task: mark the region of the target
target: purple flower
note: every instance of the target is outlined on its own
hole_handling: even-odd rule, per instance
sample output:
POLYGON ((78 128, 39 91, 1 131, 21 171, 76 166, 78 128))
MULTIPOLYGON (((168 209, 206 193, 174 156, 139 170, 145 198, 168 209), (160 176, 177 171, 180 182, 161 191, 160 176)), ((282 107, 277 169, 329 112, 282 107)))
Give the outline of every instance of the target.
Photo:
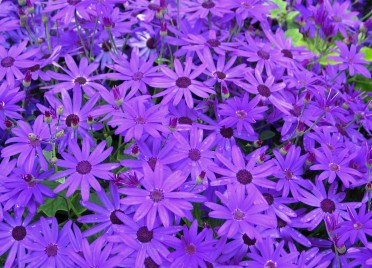
POLYGON ((57 64, 57 66, 63 70, 67 74, 62 74, 48 70, 47 74, 58 81, 63 81, 53 86, 48 86, 45 88, 52 88, 52 92, 56 93, 74 88, 82 88, 88 96, 93 96, 96 92, 95 90, 99 91, 105 88, 99 83, 93 81, 101 79, 101 75, 91 76, 92 73, 97 70, 99 63, 93 63, 89 64, 88 58, 82 58, 78 67, 74 60, 68 53, 65 57, 65 61, 68 69, 65 68, 57 64))
POLYGON ((371 78, 371 74, 370 71, 362 64, 368 64, 368 61, 367 61, 363 59, 364 55, 363 53, 357 53, 357 49, 355 45, 353 44, 351 45, 350 50, 348 48, 346 44, 340 41, 336 41, 336 43, 340 51, 340 56, 329 56, 328 58, 337 62, 341 62, 340 66, 339 64, 339 69, 342 70, 348 69, 351 76, 354 76, 354 74, 360 74, 368 78, 371 78))
POLYGON ((22 257, 21 262, 27 263, 31 267, 73 267, 73 263, 70 259, 68 251, 69 240, 68 233, 71 223, 71 221, 65 224, 63 228, 58 232, 58 223, 56 218, 45 219, 44 217, 41 217, 39 223, 39 228, 34 228, 31 232, 30 237, 32 241, 24 245, 28 250, 28 254, 22 257))
POLYGON ((331 214, 338 215, 345 220, 349 218, 346 211, 346 206, 349 205, 355 206, 355 203, 342 203, 346 196, 345 192, 337 193, 338 183, 336 182, 332 183, 327 193, 324 186, 323 182, 316 180, 316 185, 312 186, 311 193, 305 190, 300 190, 298 200, 305 204, 315 207, 308 213, 301 218, 302 222, 308 222, 310 225, 310 230, 313 230, 319 225, 326 215, 331 214))
POLYGON ((84 238, 82 241, 82 250, 81 255, 71 250, 69 253, 70 258, 73 262, 81 267, 104 267, 111 268, 118 267, 122 260, 122 256, 118 255, 110 257, 113 245, 112 243, 107 243, 105 237, 102 236, 98 238, 93 242, 90 246, 88 240, 84 238))
POLYGON ((5 124, 5 120, 18 120, 22 119, 22 116, 18 113, 22 111, 24 110, 19 106, 16 104, 18 103, 25 98, 24 92, 19 92, 19 88, 9 88, 7 84, 8 83, 3 82, 0 87, 0 128, 4 130, 7 128, 5 124))
POLYGON ((372 237, 372 212, 366 212, 367 204, 363 204, 359 209, 358 215, 354 208, 347 207, 348 213, 350 220, 345 221, 340 223, 339 227, 335 230, 335 234, 339 235, 339 243, 344 244, 348 239, 353 244, 360 241, 367 247, 371 246, 370 240, 367 239, 367 235, 372 237))
POLYGON ((195 219, 188 230, 186 225, 183 226, 183 235, 174 246, 175 250, 168 257, 172 259, 170 267, 182 267, 182 265, 187 264, 191 267, 207 267, 205 261, 213 262, 213 258, 210 253, 215 250, 214 246, 217 241, 213 239, 213 232, 211 229, 205 228, 198 234, 198 223, 195 219))
POLYGON ((221 168, 218 163, 210 167, 210 170, 223 176, 211 182, 211 186, 226 185, 233 185, 241 189, 249 194, 253 194, 257 198, 261 199, 262 203, 266 204, 265 200, 257 186, 274 189, 276 184, 267 178, 272 175, 274 171, 274 164, 271 160, 259 165, 257 163, 257 153, 252 155, 248 161, 248 163, 244 160, 244 156, 238 146, 232 146, 232 164, 226 157, 219 153, 216 153, 216 158, 227 168, 221 168))
POLYGON ((28 59, 36 54, 40 49, 31 49, 26 52, 22 53, 25 49, 28 43, 28 40, 24 40, 17 46, 13 45, 8 51, 2 46, 0 46, 0 81, 6 76, 6 80, 9 86, 13 87, 15 83, 14 77, 20 80, 24 78, 24 74, 20 70, 20 68, 26 68, 35 65, 35 62, 28 59))
POLYGON ((284 204, 289 203, 295 203, 296 200, 294 198, 282 197, 281 198, 281 193, 277 192, 269 191, 265 190, 267 191, 263 191, 262 195, 263 195, 266 201, 269 206, 268 210, 265 212, 269 215, 274 217, 275 215, 286 222, 289 223, 291 222, 291 218, 293 218, 297 217, 297 216, 296 212, 284 204))
POLYGON ((43 12, 47 13, 48 12, 52 12, 57 11, 53 17, 51 18, 54 20, 60 20, 62 21, 64 25, 69 25, 69 23, 73 20, 74 16, 75 13, 79 13, 78 14, 86 19, 89 19, 88 6, 90 5, 90 1, 70 0, 57 0, 57 1, 49 3, 48 3, 47 7, 43 9, 43 12))
POLYGON ((27 123, 21 120, 17 121, 18 127, 12 129, 12 131, 15 136, 10 138, 6 141, 6 144, 13 143, 2 149, 1 153, 1 157, 8 157, 18 155, 17 165, 20 167, 25 166, 31 170, 37 158, 43 170, 48 170, 48 164, 46 160, 42 151, 43 150, 42 145, 49 141, 49 132, 47 124, 44 123, 42 117, 38 117, 34 122, 32 127, 27 123))
POLYGON ((199 196, 192 193, 186 192, 176 191, 185 181, 187 178, 179 171, 169 174, 168 175, 162 164, 156 163, 154 172, 148 164, 143 165, 144 178, 141 183, 145 189, 125 188, 120 189, 119 192, 128 196, 121 200, 121 204, 132 205, 139 205, 133 217, 134 222, 146 217, 147 226, 151 231, 158 219, 160 220, 165 227, 171 226, 173 215, 181 217, 186 217, 193 208, 190 202, 199 196))
POLYGON ((186 13, 188 20, 200 19, 204 19, 208 17, 209 15, 213 15, 218 17, 222 17, 226 14, 231 12, 229 9, 224 6, 223 0, 198 0, 194 1, 183 1, 185 6, 182 11, 186 13), (190 13, 192 14, 187 14, 190 13))
POLYGON ((6 261, 3 267, 6 268, 14 267, 15 264, 17 268, 18 267, 24 267, 24 263, 21 262, 21 260, 26 253, 26 242, 30 243, 30 233, 33 227, 30 223, 35 214, 29 213, 23 218, 24 209, 16 209, 14 213, 13 218, 8 212, 4 212, 4 219, 6 220, 0 223, 0 235, 2 242, 0 248, 0 255, 3 256, 9 250, 8 257, 7 255, 6 261))
POLYGON ((114 163, 101 163, 108 157, 109 157, 112 151, 112 147, 104 150, 106 143, 104 140, 94 149, 92 153, 90 151, 89 141, 85 138, 82 142, 82 149, 80 149, 78 143, 71 141, 68 148, 72 153, 73 155, 63 152, 61 154, 64 159, 57 159, 56 166, 65 168, 66 170, 61 171, 51 176, 50 180, 56 180, 60 178, 67 177, 65 182, 56 187, 54 191, 58 193, 66 188, 68 188, 66 195, 68 197, 72 195, 80 185, 82 200, 86 202, 89 198, 91 186, 95 191, 101 191, 101 186, 97 180, 97 178, 109 180, 111 175, 110 171, 118 167, 118 164, 114 163))
POLYGON ((124 139, 126 143, 133 138, 136 140, 140 140, 144 134, 144 132, 150 135, 154 138, 158 139, 162 136, 158 133, 161 132, 166 133, 170 131, 163 123, 165 120, 165 118, 168 114, 167 108, 163 106, 155 105, 150 106, 150 100, 145 103, 140 99, 136 98, 131 102, 124 103, 123 106, 124 111, 120 117, 114 118, 109 123, 114 126, 119 126, 114 133, 119 134, 125 137, 124 139))
POLYGON ((255 225, 263 226, 269 228, 274 228, 276 225, 276 220, 275 218, 259 213, 267 210, 268 206, 266 203, 255 204, 256 194, 252 191, 246 196, 243 189, 239 187, 227 186, 227 191, 223 194, 216 192, 216 194, 221 201, 222 205, 211 202, 205 202, 206 206, 214 211, 209 212, 209 217, 226 220, 218 230, 218 236, 227 235, 227 237, 232 237, 238 233, 238 232, 245 233, 252 239, 261 237, 257 230, 252 226, 255 225))
POLYGON ((96 223, 96 225, 90 228, 82 234, 86 237, 91 236, 100 232, 103 232, 103 234, 112 234, 112 226, 118 224, 123 224, 116 215, 116 211, 125 212, 126 210, 126 206, 120 204, 120 196, 116 187, 110 182, 110 195, 112 200, 110 200, 107 194, 102 190, 97 193, 99 199, 104 206, 103 207, 95 203, 89 202, 82 202, 82 205, 90 211, 95 212, 95 214, 84 215, 78 218, 78 222, 83 223, 96 223))
POLYGON ((313 151, 319 164, 312 165, 310 168, 312 170, 322 170, 323 172, 319 175, 318 179, 321 180, 327 179, 328 182, 331 183, 338 177, 346 188, 350 187, 350 183, 351 184, 357 183, 355 177, 360 177, 363 175, 358 171, 349 167, 349 163, 356 155, 356 153, 350 154, 348 148, 346 148, 336 154, 331 152, 327 145, 323 144, 321 146, 322 152, 319 150, 315 150, 313 151))
POLYGON ((192 72, 191 71, 193 68, 192 61, 192 57, 187 57, 185 62, 185 66, 184 70, 179 59, 175 59, 174 64, 175 68, 175 72, 166 67, 161 66, 161 70, 167 77, 160 77, 151 82, 150 86, 161 88, 168 88, 161 92, 154 95, 153 97, 158 97, 165 96, 162 101, 165 105, 173 99, 173 105, 177 105, 183 97, 184 97, 189 108, 193 108, 194 104, 194 101, 191 93, 193 93, 197 96, 203 98, 208 98, 210 94, 214 94, 215 92, 207 86, 201 82, 196 80, 196 79, 204 70, 206 66, 203 64, 199 66, 192 72))
POLYGON ((141 221, 137 223, 127 216, 122 213, 117 213, 118 218, 125 224, 123 225, 117 226, 116 235, 110 236, 106 239, 111 242, 120 243, 116 250, 122 254, 131 254, 132 252, 135 257, 135 264, 131 267, 142 267, 145 262, 151 263, 156 267, 162 264, 167 258, 170 252, 168 247, 177 243, 178 239, 174 235, 183 228, 177 226, 163 227, 159 227, 156 225, 152 229, 145 225, 141 221))

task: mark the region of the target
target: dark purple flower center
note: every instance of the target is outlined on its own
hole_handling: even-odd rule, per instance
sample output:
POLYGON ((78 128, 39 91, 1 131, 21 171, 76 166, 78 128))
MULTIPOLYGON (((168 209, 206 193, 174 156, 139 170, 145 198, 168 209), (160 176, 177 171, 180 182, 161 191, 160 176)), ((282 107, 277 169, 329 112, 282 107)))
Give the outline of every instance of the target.
POLYGON ((139 124, 145 124, 146 120, 142 117, 137 117, 135 120, 136 123, 139 124))
POLYGON ((322 199, 320 206, 321 204, 321 208, 324 212, 328 213, 332 213, 334 212, 336 208, 335 203, 331 200, 327 198, 323 200, 322 199))
POLYGON ((141 72, 137 72, 133 74, 132 78, 134 81, 138 81, 142 79, 144 74, 141 72))
POLYGON ((226 74, 222 72, 218 71, 217 71, 214 73, 215 77, 216 75, 218 79, 222 80, 226 78, 226 74))
POLYGON ((157 158, 155 157, 150 157, 148 161, 147 162, 152 170, 154 171, 155 170, 155 166, 157 162, 157 158))
POLYGON ((271 92, 269 88, 265 85, 261 84, 257 86, 258 93, 262 96, 267 97, 271 96, 271 92))
POLYGON ((247 112, 244 110, 239 110, 235 112, 237 117, 240 119, 245 119, 247 116, 247 112))
POLYGON ((160 6, 156 4, 153 3, 148 5, 148 9, 152 10, 153 11, 158 11, 160 8, 160 6))
POLYGON ((210 9, 214 7, 215 5, 216 4, 211 1, 206 1, 202 3, 202 7, 206 9, 210 9))
POLYGON ((193 161, 198 161, 201 157, 201 152, 197 149, 193 148, 195 149, 190 149, 188 154, 189 158, 193 161))
POLYGON ((269 206, 273 204, 274 202, 274 198, 271 194, 267 193, 263 193, 263 196, 267 202, 269 206))
POLYGON ((37 64, 33 66, 28 69, 30 72, 35 72, 39 70, 40 70, 40 66, 41 65, 37 64))
POLYGON ((281 51, 284 56, 284 57, 291 58, 292 60, 293 56, 293 55, 291 51, 287 49, 285 49, 281 50, 281 51))
POLYGON ((156 203, 157 203, 163 200, 164 198, 164 194, 162 190, 160 189, 155 189, 151 192, 150 193, 150 199, 154 201, 156 203))
POLYGON ((76 5, 82 1, 80 0, 68 0, 67 2, 71 5, 75 6, 76 5))
POLYGON ((144 262, 144 264, 145 268, 158 268, 161 266, 157 264, 151 257, 147 257, 144 262))
POLYGON ((101 47, 104 52, 109 52, 111 50, 112 46, 109 41, 106 41, 102 43, 101 47))
POLYGON ((265 60, 268 60, 270 58, 270 54, 268 52, 261 50, 260 49, 257 53, 257 55, 261 58, 265 60))
POLYGON ((46 253, 48 257, 52 257, 56 256, 58 252, 58 248, 56 244, 49 244, 45 249, 45 253, 46 253))
POLYGON ((153 38, 149 38, 146 43, 146 46, 150 49, 154 49, 155 47, 155 39, 153 38))
POLYGON ((180 88, 186 88, 190 86, 191 84, 191 80, 187 77, 179 77, 176 81, 176 85, 180 88))
POLYGON ((285 177, 287 180, 291 180, 293 178, 293 174, 291 170, 289 169, 285 169, 284 174, 285 172, 285 177))
POLYGON ((88 81, 83 77, 77 77, 74 81, 74 83, 80 83, 78 84, 83 85, 88 81))
POLYGON ((192 243, 188 244, 187 244, 185 248, 185 250, 188 255, 192 255, 195 254, 196 250, 196 248, 194 244, 192 243))
POLYGON ((336 172, 340 170, 340 166, 334 163, 330 163, 329 166, 330 170, 336 172))
POLYGON ((278 267, 276 262, 272 261, 273 260, 269 260, 265 263, 264 268, 276 268, 278 267))
POLYGON ((188 117, 184 116, 179 118, 178 117, 178 122, 179 124, 183 124, 192 125, 193 123, 193 121, 188 117))
POLYGON ((20 241, 24 239, 27 233, 26 230, 26 228, 22 226, 17 226, 13 228, 12 232, 12 236, 16 241, 20 241))
POLYGON ((252 246, 256 244, 256 240, 255 238, 251 239, 247 234, 244 234, 242 237, 244 244, 246 244, 248 246, 252 246))
POLYGON ((215 39, 210 39, 206 42, 212 47, 217 47, 221 45, 221 42, 219 40, 215 39))
POLYGON ((359 222, 357 222, 353 224, 353 228, 356 230, 359 230, 363 228, 363 224, 359 222))
POLYGON ((110 220, 112 224, 119 225, 124 223, 117 217, 116 212, 124 212, 121 210, 115 210, 111 212, 110 216, 110 220))
POLYGON ((69 127, 74 126, 78 126, 80 121, 79 116, 75 114, 71 114, 67 116, 65 121, 67 126, 69 127))
POLYGON ((248 171, 244 169, 237 171, 236 177, 238 181, 239 182, 244 185, 251 183, 253 179, 252 174, 248 171))
POLYGON ((1 61, 1 66, 5 68, 9 68, 9 67, 13 66, 13 65, 15 61, 15 59, 11 57, 8 56, 8 57, 3 58, 1 61))
POLYGON ((153 231, 149 231, 147 227, 145 226, 141 227, 140 227, 137 232, 137 239, 142 243, 147 243, 151 241, 153 237, 153 231))
POLYGON ((240 221, 244 219, 245 215, 246 214, 242 211, 238 209, 236 209, 233 213, 233 218, 238 221, 240 221))
POLYGON ((225 128, 226 127, 222 127, 220 130, 220 134, 225 138, 229 139, 234 136, 233 129, 231 127, 225 128))
POLYGON ((77 166, 76 167, 76 171, 80 174, 84 175, 90 173, 91 169, 92 171, 92 166, 90 162, 85 160, 78 162, 77 166))
POLYGON ((25 174, 22 178, 27 182, 28 182, 32 181, 33 177, 33 175, 31 174, 25 174))

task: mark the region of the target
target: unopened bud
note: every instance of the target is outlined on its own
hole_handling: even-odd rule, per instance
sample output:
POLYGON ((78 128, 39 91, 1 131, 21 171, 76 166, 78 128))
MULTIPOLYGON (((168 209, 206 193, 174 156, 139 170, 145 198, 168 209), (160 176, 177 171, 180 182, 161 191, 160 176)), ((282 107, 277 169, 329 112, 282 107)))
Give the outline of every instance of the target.
POLYGON ((49 18, 48 15, 44 14, 42 16, 42 20, 43 24, 49 23, 48 22, 49 18))
POLYGON ((18 3, 21 7, 25 5, 26 4, 26 0, 18 0, 18 3))
POLYGON ((137 147, 139 146, 135 144, 132 148, 131 150, 131 154, 136 157, 139 155, 140 151, 139 147, 137 147))
POLYGON ((29 133, 28 136, 29 140, 34 141, 38 138, 37 137, 34 133, 29 133))
POLYGON ((57 115, 62 115, 64 111, 64 107, 61 105, 62 106, 58 106, 57 109, 57 115))
POLYGON ((222 86, 221 92, 222 96, 224 99, 228 99, 230 97, 230 93, 228 88, 224 86, 222 86))
POLYGON ((56 137, 58 138, 62 138, 64 135, 64 130, 63 129, 61 130, 60 131, 56 133, 56 137))
POLYGON ((206 173, 207 172, 203 171, 197 176, 196 181, 197 184, 202 184, 205 179, 206 175, 206 173))
POLYGON ((372 192, 372 183, 370 182, 366 184, 365 187, 366 191, 368 192, 372 192))
POLYGON ((44 117, 44 122, 49 123, 47 124, 51 123, 52 119, 52 115, 48 109, 46 112, 45 110, 44 117))
POLYGON ((261 140, 257 140, 253 142, 253 146, 256 148, 260 148, 263 144, 263 141, 261 140))
POLYGON ((114 86, 112 90, 114 96, 115 102, 118 107, 120 107, 123 102, 123 99, 121 95, 119 87, 115 86, 114 86))
POLYGON ((162 21, 161 24, 160 31, 160 35, 162 36, 166 36, 168 31, 167 28, 167 26, 166 21, 162 21))
POLYGON ((282 147, 280 149, 280 154, 284 156, 285 155, 287 154, 289 150, 292 145, 292 144, 293 143, 289 142, 287 143, 282 147))
POLYGON ((94 118, 90 115, 88 115, 87 121, 89 125, 93 124, 94 122, 94 118))
POLYGON ((173 131, 176 129, 178 120, 176 117, 171 117, 169 120, 169 129, 173 131))
POLYGON ((24 87, 29 87, 31 83, 32 75, 30 71, 28 70, 25 75, 24 79, 23 79, 22 83, 24 87))
POLYGON ((306 165, 310 166, 311 165, 314 163, 316 158, 314 153, 310 152, 306 159, 306 165))
POLYGON ((14 126, 13 122, 7 119, 4 121, 5 128, 6 127, 8 129, 10 129, 14 127, 14 126))
POLYGON ((110 31, 111 31, 113 24, 111 19, 107 17, 103 17, 103 23, 105 30, 110 31))
POLYGON ((264 163, 265 159, 266 161, 267 156, 265 154, 261 154, 257 157, 256 162, 257 164, 261 164, 264 163))
POLYGON ((342 108, 347 110, 348 108, 349 110, 349 106, 347 102, 345 102, 342 104, 342 108))
POLYGON ((18 12, 19 10, 20 21, 20 25, 21 27, 25 27, 27 23, 27 16, 25 12, 24 12, 22 8, 19 8, 18 12))
POLYGON ((33 14, 34 12, 34 7, 30 0, 26 0, 27 10, 29 14, 33 14))
POLYGON ((52 157, 51 160, 52 165, 53 164, 57 164, 55 163, 59 160, 58 159, 57 157, 52 157))
POLYGON ((305 124, 301 121, 300 121, 296 130, 297 135, 299 136, 303 136, 305 129, 305 124))

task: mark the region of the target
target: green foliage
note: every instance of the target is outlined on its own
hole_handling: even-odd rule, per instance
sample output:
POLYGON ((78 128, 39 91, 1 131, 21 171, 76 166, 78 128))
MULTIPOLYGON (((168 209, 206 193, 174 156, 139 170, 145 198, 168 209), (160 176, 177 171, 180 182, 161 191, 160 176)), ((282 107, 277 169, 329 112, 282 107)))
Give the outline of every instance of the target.
POLYGON ((372 48, 366 47, 364 47, 360 49, 360 53, 361 52, 365 54, 364 59, 368 61, 372 62, 372 48))

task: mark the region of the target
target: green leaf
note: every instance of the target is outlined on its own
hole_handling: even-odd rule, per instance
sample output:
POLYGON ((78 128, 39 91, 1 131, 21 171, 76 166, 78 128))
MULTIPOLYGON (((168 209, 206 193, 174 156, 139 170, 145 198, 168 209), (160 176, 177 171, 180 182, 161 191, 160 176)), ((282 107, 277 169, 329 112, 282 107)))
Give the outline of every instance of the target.
POLYGON ((285 32, 285 36, 287 37, 291 37, 292 41, 292 44, 295 46, 301 46, 305 44, 303 40, 303 36, 299 31, 299 29, 298 29, 292 28, 294 29, 289 29, 285 32))
POLYGON ((288 12, 287 18, 287 22, 290 22, 294 20, 294 18, 300 14, 298 11, 293 11, 289 13, 288 12))
POLYGON ((335 65, 340 63, 334 61, 330 59, 327 58, 330 56, 339 56, 339 54, 335 52, 330 52, 332 53, 327 53, 329 54, 324 55, 319 59, 319 63, 322 65, 335 65))
POLYGON ((263 131, 260 135, 260 139, 263 140, 267 140, 273 138, 275 135, 275 133, 271 131, 263 131))
POLYGON ((40 211, 44 213, 46 216, 51 217, 55 216, 56 212, 59 210, 64 211, 68 211, 66 201, 63 197, 59 196, 55 197, 57 198, 47 199, 43 205, 40 205, 38 210, 40 213, 40 211))
POLYGON ((87 209, 80 204, 81 197, 79 191, 72 196, 72 197, 67 200, 69 203, 69 205, 76 216, 78 217, 87 209))
POLYGON ((109 136, 107 137, 106 138, 106 147, 109 148, 112 144, 112 138, 113 137, 109 136))
POLYGON ((281 0, 272 0, 272 2, 274 2, 278 7, 278 8, 271 10, 270 9, 271 15, 271 17, 274 18, 278 18, 280 14, 286 13, 286 9, 287 3, 285 1, 281 0))
POLYGON ((368 61, 372 62, 372 48, 366 47, 364 47, 360 49, 360 53, 361 52, 365 54, 364 59, 368 61))
POLYGON ((274 2, 278 6, 280 10, 286 10, 287 4, 287 2, 282 0, 272 0, 272 2, 274 2))
POLYGON ((62 177, 62 178, 55 180, 58 182, 62 184, 65 183, 65 177, 62 177))
POLYGON ((48 151, 44 150, 42 151, 45 158, 49 160, 52 158, 53 154, 53 152, 52 151, 48 151))

